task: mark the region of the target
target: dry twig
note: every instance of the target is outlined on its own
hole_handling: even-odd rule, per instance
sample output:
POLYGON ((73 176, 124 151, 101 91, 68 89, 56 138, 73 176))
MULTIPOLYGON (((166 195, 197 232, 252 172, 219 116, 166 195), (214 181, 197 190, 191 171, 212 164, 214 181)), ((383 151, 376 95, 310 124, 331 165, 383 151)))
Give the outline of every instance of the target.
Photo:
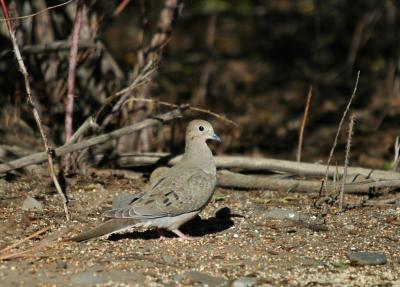
POLYGON ((392 170, 395 172, 399 164, 400 160, 400 149, 399 136, 397 136, 395 141, 394 150, 394 157, 392 165, 392 170))
POLYGON ((12 244, 1 250, 0 249, 0 253, 4 253, 9 250, 14 248, 31 239, 40 235, 44 233, 50 229, 50 227, 45 227, 22 239, 13 244, 12 244))
POLYGON ((119 16, 122 12, 127 6, 130 2, 130 0, 122 0, 121 2, 115 10, 113 14, 114 18, 115 17, 119 16))
MULTIPOLYGON (((218 172, 218 177, 217 186, 228 188, 251 189, 276 190, 284 190, 292 192, 319 192, 320 186, 320 180, 307 180, 288 178, 279 178, 272 176, 248 175, 223 170, 218 172)), ((345 192, 357 194, 369 194, 373 190, 387 188, 391 188, 395 189, 400 187, 400 180, 365 180, 360 182, 345 183, 344 188, 345 192)), ((327 184, 326 187, 328 191, 334 191, 334 187, 333 184, 327 184)))
POLYGON ((58 240, 61 236, 70 231, 71 228, 67 227, 65 227, 57 230, 41 240, 32 247, 25 250, 12 253, 6 254, 0 256, 0 260, 8 260, 23 257, 32 256, 34 252, 36 252, 46 247, 50 246, 58 240))
POLYGON ((111 121, 115 115, 117 111, 119 111, 121 107, 131 95, 132 91, 136 90, 143 85, 149 83, 151 80, 151 75, 156 71, 157 67, 157 60, 153 61, 149 61, 146 66, 142 69, 133 82, 127 87, 121 90, 111 97, 107 99, 106 103, 104 104, 96 114, 95 118, 96 122, 99 116, 111 102, 120 97, 113 107, 109 115, 102 121, 101 126, 103 127, 108 125, 111 121))
MULTIPOLYGON (((6 21, 15 56, 20 70, 23 75, 28 102, 32 109, 33 114, 37 125, 41 135, 46 152, 50 174, 57 191, 62 199, 64 210, 67 220, 70 220, 69 213, 67 203, 68 203, 67 199, 58 181, 57 177, 55 173, 54 166, 52 158, 52 154, 53 150, 49 147, 46 135, 42 126, 41 120, 32 95, 29 80, 29 75, 26 68, 21 55, 15 35, 15 31, 11 20, 6 21)), ((10 19, 9 14, 6 6, 4 0, 0 0, 1 7, 4 15, 6 19, 10 19)))
POLYGON ((297 151, 296 157, 296 161, 299 162, 301 161, 301 157, 303 141, 304 131, 306 123, 308 116, 310 106, 312 95, 312 86, 310 86, 308 94, 303 117, 300 129, 299 136, 297 151))
POLYGON ((79 37, 81 26, 83 13, 84 1, 82 0, 78 0, 77 4, 72 36, 70 53, 68 74, 67 87, 67 96, 65 110, 65 142, 68 142, 72 135, 73 131, 73 126, 72 128, 73 120, 73 110, 74 100, 75 92, 74 94, 75 84, 76 70, 79 41, 79 37))
MULTIPOLYGON (((21 52, 25 54, 40 54, 55 53, 60 52, 67 51, 71 49, 71 41, 54 41, 54 42, 42 44, 30 45, 25 46, 21 48, 21 52)), ((104 49, 100 43, 96 43, 92 41, 82 41, 77 49, 82 50, 90 49, 99 50, 104 49)), ((11 50, 6 50, 0 53, 0 58, 12 52, 11 50)))
MULTIPOLYGON (((262 171, 267 171, 279 173, 285 173, 306 176, 311 176, 320 177, 325 175, 326 166, 321 164, 313 163, 308 163, 274 159, 268 158, 255 158, 243 156, 215 156, 215 161, 218 168, 261 172, 262 171)), ((164 162, 170 165, 176 164, 181 158, 181 156, 174 157, 170 154, 166 153, 141 153, 137 154, 125 153, 116 156, 112 164, 119 167, 129 167, 151 165, 160 162, 164 162)), ((348 174, 357 177, 361 177, 375 181, 378 180, 400 180, 400 173, 383 170, 379 170, 357 167, 348 167, 348 174)), ((330 171, 328 176, 333 177, 337 172, 337 176, 343 176, 344 166, 338 166, 337 171, 330 171)), ((2 171, 2 165, 0 165, 0 174, 2 171)))
POLYGON ((208 54, 209 55, 203 67, 201 72, 199 86, 195 90, 191 102, 195 105, 203 105, 205 102, 208 90, 210 79, 212 64, 212 59, 211 55, 212 55, 213 48, 215 44, 217 25, 217 13, 213 12, 209 18, 207 30, 206 35, 206 46, 208 54))
POLYGON ((349 127, 347 141, 346 145, 345 158, 343 174, 342 179, 340 192, 339 197, 339 209, 342 213, 343 209, 343 205, 345 189, 345 183, 347 176, 347 172, 349 161, 351 145, 351 142, 353 134, 353 130, 355 118, 355 114, 351 114, 349 121, 349 127))
POLYGON ((36 16, 40 14, 48 11, 54 9, 67 5, 76 0, 69 0, 62 3, 52 6, 46 8, 34 13, 27 15, 16 17, 10 18, 8 17, 4 18, 0 18, 0 21, 3 22, 7 21, 20 20, 30 18, 36 16))
MULTIPOLYGON (((238 128, 238 124, 224 116, 222 116, 209 110, 204 109, 196 107, 193 107, 189 105, 186 107, 190 110, 199 112, 207 114, 215 117, 222 121, 230 124, 238 128)), ((124 103, 127 104, 132 101, 143 102, 151 103, 153 104, 157 104, 174 108, 178 108, 180 106, 175 104, 163 101, 153 100, 155 99, 141 98, 131 98, 124 103)))
MULTIPOLYGON (((335 136, 334 142, 330 151, 326 167, 325 178, 325 183, 327 183, 329 171, 330 163, 333 156, 333 154, 337 144, 339 135, 343 124, 349 110, 352 102, 355 96, 358 86, 360 71, 358 71, 357 74, 356 80, 353 91, 345 110, 339 123, 339 124, 336 135, 335 136)), ((322 192, 324 192, 324 189, 322 189, 322 192)))
POLYGON ((80 137, 84 135, 89 129, 98 129, 99 127, 92 116, 89 116, 85 121, 72 136, 67 143, 69 144, 72 143, 76 143, 80 137))
MULTIPOLYGON (((66 144, 55 149, 53 153, 54 157, 59 157, 69 153, 84 149, 116 139, 122 136, 127 135, 132 133, 157 124, 161 122, 167 122, 182 116, 181 112, 188 108, 186 106, 182 106, 169 112, 146 119, 138 123, 95 137, 76 143, 66 144)), ((46 160, 46 152, 40 152, 22 158, 5 163, 0 164, 0 174, 6 172, 42 162, 46 160)))

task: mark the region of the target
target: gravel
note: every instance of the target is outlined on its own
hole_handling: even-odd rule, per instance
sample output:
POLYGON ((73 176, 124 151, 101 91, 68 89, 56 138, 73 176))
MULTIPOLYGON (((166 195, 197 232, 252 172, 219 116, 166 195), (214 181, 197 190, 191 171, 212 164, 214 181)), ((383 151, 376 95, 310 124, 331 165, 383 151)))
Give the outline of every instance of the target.
MULTIPOLYGON (((354 208, 343 213, 337 213, 333 207, 323 219, 328 229, 322 233, 292 220, 271 218, 267 212, 275 208, 297 212, 310 218, 318 218, 321 211, 312 207, 316 194, 296 194, 279 191, 241 191, 218 189, 218 193, 223 195, 216 201, 212 200, 199 217, 181 230, 200 239, 193 241, 181 241, 172 234, 165 240, 160 240, 156 230, 137 230, 103 239, 92 240, 84 243, 76 243, 66 240, 71 236, 95 226, 101 222, 101 213, 110 208, 115 195, 134 193, 143 189, 145 182, 133 179, 93 174, 89 176, 77 177, 73 184, 69 187, 71 222, 66 223, 59 197, 50 185, 40 177, 31 176, 7 183, 7 187, 0 203, 0 248, 4 248, 46 227, 51 227, 48 231, 38 236, 20 243, 17 247, 1 253, 0 256, 14 254, 16 258, 0 262, 0 280, 4 286, 28 286, 43 285, 66 286, 71 282, 104 286, 192 286, 196 285, 247 286, 256 280, 255 286, 378 286, 400 286, 399 242, 395 240, 399 233, 400 208, 391 205, 390 215, 385 207, 374 207, 354 208), (351 265, 348 257, 349 251, 381 252, 387 257, 386 265, 351 265), (33 212, 21 210, 21 202, 34 190, 41 190, 35 196, 43 205, 43 210, 33 212)), ((345 200, 361 200, 357 196, 347 195, 345 200)))

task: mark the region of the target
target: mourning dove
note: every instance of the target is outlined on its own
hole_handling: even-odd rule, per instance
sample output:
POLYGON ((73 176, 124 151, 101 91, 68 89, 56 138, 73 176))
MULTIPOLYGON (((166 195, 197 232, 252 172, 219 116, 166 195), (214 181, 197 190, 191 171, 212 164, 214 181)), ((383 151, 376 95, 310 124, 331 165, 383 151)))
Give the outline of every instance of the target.
POLYGON ((109 210, 103 214, 108 220, 97 227, 73 238, 73 241, 84 241, 89 239, 127 230, 133 227, 156 228, 162 237, 165 229, 171 231, 183 239, 194 239, 181 232, 178 228, 185 223, 192 219, 203 210, 212 197, 216 184, 216 168, 213 155, 206 142, 208 140, 220 141, 209 122, 202 120, 192 120, 187 127, 185 142, 185 151, 181 161, 171 168, 164 169, 156 175, 152 177, 147 191, 140 196, 134 197, 123 207, 109 210))
POLYGON ((169 168, 167 167, 159 167, 152 172, 150 176, 149 183, 150 185, 157 181, 162 175, 165 172, 169 170, 169 168))
MULTIPOLYGON (((133 201, 141 197, 143 195, 141 194, 128 194, 122 193, 124 194, 120 194, 115 197, 114 198, 112 204, 112 209, 114 209, 126 207, 130 205, 133 201)), ((147 185, 148 187, 152 185, 152 183, 157 182, 157 181, 162 174, 163 173, 169 169, 169 167, 159 167, 152 172, 147 185)))

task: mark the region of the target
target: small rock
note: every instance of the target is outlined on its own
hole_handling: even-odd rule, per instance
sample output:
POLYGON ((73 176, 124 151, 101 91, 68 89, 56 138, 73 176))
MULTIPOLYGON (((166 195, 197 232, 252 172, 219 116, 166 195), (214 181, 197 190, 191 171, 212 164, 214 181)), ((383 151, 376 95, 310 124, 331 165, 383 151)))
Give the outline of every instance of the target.
POLYGON ((350 251, 347 256, 350 261, 351 265, 383 265, 387 263, 387 259, 385 254, 381 252, 368 252, 354 251, 350 251))
POLYGON ((66 261, 57 261, 56 264, 56 268, 59 269, 67 269, 68 265, 66 261))
POLYGON ((302 257, 304 258, 300 258, 298 262, 303 266, 308 266, 313 267, 322 266, 323 264, 323 262, 319 260, 314 259, 309 257, 302 257))
POLYGON ((394 242, 398 242, 399 240, 399 238, 397 234, 391 234, 384 236, 384 238, 394 242))
POLYGON ((189 271, 184 274, 184 278, 185 277, 195 282, 199 282, 211 286, 224 286, 228 283, 226 279, 218 277, 215 277, 208 274, 196 271, 189 271))
POLYGON ((258 280, 257 278, 251 277, 241 277, 233 281, 231 286, 234 287, 248 287, 255 286, 258 280))
POLYGON ((30 196, 26 196, 28 197, 24 200, 22 207, 22 210, 31 211, 35 211, 33 210, 39 211, 43 211, 43 204, 39 201, 30 196))
POLYGON ((101 272, 97 271, 93 268, 87 271, 73 275, 69 280, 72 284, 72 286, 93 286, 108 283, 113 285, 106 285, 109 286, 115 286, 117 282, 126 283, 130 282, 134 282, 140 286, 145 281, 145 277, 142 273, 136 272, 131 272, 119 270, 114 270, 101 272))
POLYGON ((329 231, 329 229, 325 224, 315 223, 310 223, 306 225, 311 231, 318 232, 322 232, 329 231))
POLYGON ((355 226, 351 224, 346 224, 345 223, 344 228, 349 231, 353 231, 355 228, 355 226))
POLYGON ((184 278, 181 274, 177 274, 173 276, 173 280, 177 282, 179 282, 184 278))
POLYGON ((164 255, 163 257, 162 255, 162 260, 163 258, 164 262, 170 265, 175 263, 175 261, 176 261, 174 257, 168 255, 164 255))
POLYGON ((357 234, 357 231, 355 226, 351 224, 345 224, 344 226, 344 230, 345 228, 348 232, 348 233, 353 235, 357 234))
POLYGON ((284 220, 282 219, 287 219, 296 221, 300 221, 300 213, 296 211, 287 209, 277 208, 271 208, 273 209, 269 209, 266 213, 266 217, 268 218, 277 219, 284 220))

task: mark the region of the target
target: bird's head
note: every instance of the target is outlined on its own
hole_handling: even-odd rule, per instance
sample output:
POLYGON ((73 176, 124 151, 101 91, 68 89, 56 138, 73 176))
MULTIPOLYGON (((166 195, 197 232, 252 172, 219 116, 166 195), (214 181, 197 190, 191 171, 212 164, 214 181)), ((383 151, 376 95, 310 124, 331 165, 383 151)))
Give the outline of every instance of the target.
POLYGON ((211 124, 208 122, 204 120, 198 120, 198 119, 190 122, 187 128, 186 135, 186 142, 191 141, 198 140, 206 142, 208 140, 216 141, 221 142, 221 139, 215 133, 211 124))

